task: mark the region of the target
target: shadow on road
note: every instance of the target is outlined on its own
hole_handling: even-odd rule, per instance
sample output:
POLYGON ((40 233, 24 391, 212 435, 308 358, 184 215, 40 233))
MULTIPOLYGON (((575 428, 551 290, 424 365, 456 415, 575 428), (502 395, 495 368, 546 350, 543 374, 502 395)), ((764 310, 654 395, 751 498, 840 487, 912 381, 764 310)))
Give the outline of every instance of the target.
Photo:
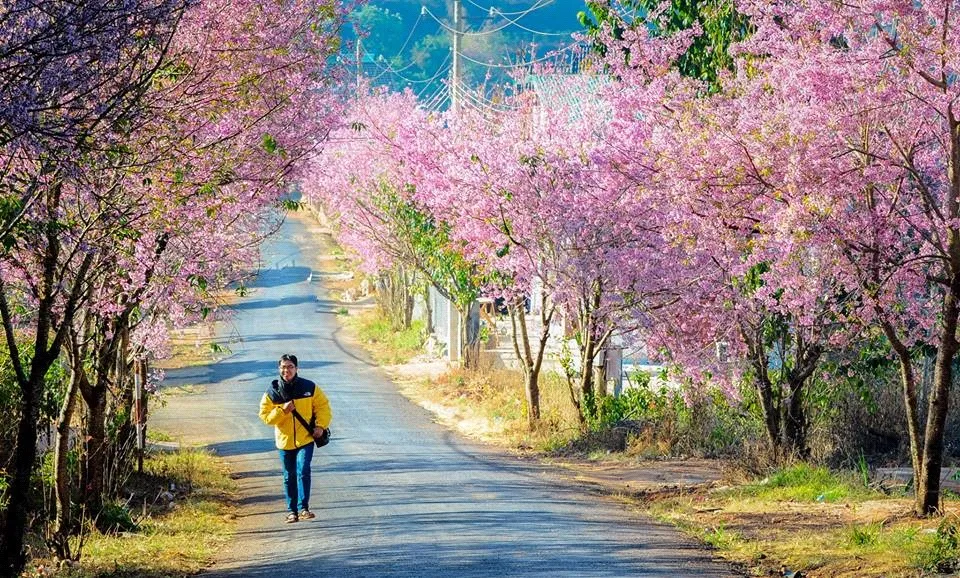
POLYGON ((256 299, 233 304, 230 308, 235 311, 241 311, 259 309, 270 309, 307 303, 316 303, 316 298, 311 295, 298 295, 277 299, 256 299))
POLYGON ((239 341, 243 343, 266 342, 293 341, 302 340, 304 336, 302 333, 275 333, 275 334, 248 336, 243 336, 239 341))
POLYGON ((257 454, 267 452, 275 452, 276 448, 272 439, 261 438, 261 439, 240 440, 210 444, 205 447, 211 451, 222 457, 230 457, 251 454, 257 454))
POLYGON ((381 520, 374 526, 358 526, 348 531, 360 537, 366 532, 375 532, 382 539, 384 530, 395 530, 396 534, 387 547, 378 546, 327 549, 323 537, 327 525, 310 523, 294 524, 275 532, 309 545, 301 556, 278 563, 245 564, 236 570, 221 570, 210 574, 219 577, 273 578, 289 573, 292 565, 301 578, 328 576, 348 577, 389 576, 417 577, 530 576, 568 577, 572 576, 611 577, 636 576, 659 577, 693 576, 701 573, 685 565, 710 560, 694 548, 677 545, 655 533, 642 543, 625 544, 611 540, 590 540, 574 534, 558 535, 549 533, 550 528, 564 527, 568 521, 532 510, 520 510, 513 515, 522 520, 511 520, 510 528, 527 532, 538 541, 534 550, 528 542, 515 542, 516 535, 499 537, 494 534, 474 534, 472 523, 477 517, 488 516, 491 528, 498 526, 497 513, 463 512, 455 517, 441 515, 417 516, 414 521, 402 514, 391 520, 381 520), (449 539, 437 542, 436 534, 411 532, 410 528, 434 528, 438 525, 449 527, 449 539), (475 542, 464 541, 464 531, 475 538, 475 542), (637 557, 638 550, 645 552, 642 559, 637 557))
MULTIPOLYGON (((223 360, 211 365, 167 370, 165 384, 180 384, 200 379, 207 384, 214 384, 218 382, 224 382, 236 379, 240 376, 246 376, 247 379, 262 380, 264 389, 272 380, 277 378, 277 362, 273 360, 255 361, 231 361, 223 360)), ((340 362, 307 359, 302 354, 299 363, 299 369, 301 373, 338 364, 340 362)))
POLYGON ((338 326, 332 333, 332 337, 331 340, 336 348, 345 355, 353 359, 370 367, 377 367, 379 366, 370 359, 364 352, 358 348, 351 348, 347 345, 341 342, 339 335, 342 328, 338 326))
POLYGON ((308 281, 307 280, 312 271, 310 268, 301 266, 289 266, 279 269, 265 269, 260 271, 255 282, 250 286, 254 288, 266 288, 308 281))

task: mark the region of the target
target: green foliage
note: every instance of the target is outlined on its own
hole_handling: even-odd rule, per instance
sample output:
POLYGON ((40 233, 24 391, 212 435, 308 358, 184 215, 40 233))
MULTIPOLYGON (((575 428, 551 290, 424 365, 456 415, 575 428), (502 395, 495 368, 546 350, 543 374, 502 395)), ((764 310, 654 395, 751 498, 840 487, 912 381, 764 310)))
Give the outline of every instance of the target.
POLYGON ((830 377, 827 381, 819 380, 811 390, 810 403, 823 415, 830 416, 839 407, 836 397, 852 391, 871 414, 877 410, 877 403, 874 388, 875 384, 886 382, 899 371, 896 361, 890 355, 890 346, 885 336, 877 332, 867 336, 854 347, 848 349, 851 354, 841 357, 826 360, 822 366, 824 373, 830 377))
POLYGON ((154 428, 148 428, 146 434, 147 440, 155 442, 173 442, 174 440, 173 436, 163 431, 158 430, 154 428))
POLYGON ((8 506, 9 502, 9 497, 7 493, 9 488, 9 479, 6 474, 5 470, 0 470, 0 510, 4 509, 8 506))
POLYGON ((839 474, 834 473, 824 467, 818 467, 805 463, 799 463, 777 471, 762 481, 745 486, 740 490, 742 494, 758 498, 779 501, 814 502, 835 502, 847 499, 880 496, 875 492, 862 486, 857 479, 849 479, 839 474))
MULTIPOLYGON (((272 155, 278 155, 286 158, 287 152, 271 134, 264 134, 262 138, 262 146, 266 152, 272 155)), ((221 184, 225 184, 229 182, 229 179, 221 179, 221 184)))
POLYGON ((124 503, 114 500, 105 503, 95 522, 96 527, 100 532, 107 533, 133 532, 138 530, 138 525, 133 519, 131 513, 124 503))
POLYGON ((425 338, 425 323, 421 320, 414 320, 411 324, 410 328, 398 331, 394 330, 389 319, 381 315, 367 314, 357 317, 357 332, 360 339, 369 344, 377 346, 372 352, 379 362, 391 364, 403 362, 418 354, 425 338))
POLYGON ((405 33, 403 18, 399 13, 367 3, 355 11, 351 16, 356 26, 365 36, 362 40, 362 46, 365 52, 377 59, 382 58, 387 59, 392 66, 401 65, 401 61, 391 60, 400 50, 405 37, 405 33))
MULTIPOLYGON (((0 447, 12 449, 17 422, 20 416, 21 398, 21 390, 17 380, 11 357, 5 340, 0 340, 0 447)), ((59 407, 64 395, 67 376, 66 369, 62 363, 56 362, 50 368, 45 376, 45 386, 41 392, 40 401, 40 417, 43 421, 55 419, 59 411, 59 407)), ((29 368, 33 355, 33 342, 23 338, 18 343, 21 364, 26 372, 29 368)), ((5 453, 0 449, 0 458, 5 453)))
POLYGON ((301 210, 305 207, 304 203, 287 198, 285 198, 281 200, 280 199, 279 204, 280 208, 289 212, 296 212, 301 210))
POLYGON ((864 487, 869 486, 870 480, 870 471, 869 466, 863 454, 861 452, 856 463, 857 473, 860 481, 864 487))
POLYGON ((881 523, 863 525, 855 524, 848 529, 847 536, 847 541, 850 546, 857 547, 867 547, 879 545, 883 527, 881 523))
MULTIPOLYGON (((678 58, 675 65, 682 75, 704 81, 712 91, 719 89, 718 80, 721 70, 733 68, 733 61, 728 52, 730 44, 743 39, 751 32, 748 18, 736 12, 733 0, 670 0, 665 9, 662 5, 665 0, 622 0, 618 3, 625 9, 636 12, 637 18, 630 25, 647 27, 654 35, 668 36, 676 32, 689 29, 696 25, 701 26, 702 34, 694 38, 688 50, 678 58), (662 7, 663 11, 656 19, 648 18, 648 14, 657 14, 662 7)), ((622 38, 623 29, 616 25, 616 13, 607 2, 587 1, 588 10, 578 15, 581 23, 594 38, 604 24, 614 24, 614 39, 622 38)), ((600 47, 601 54, 605 54, 605 47, 600 47)))
POLYGON ((430 214, 421 210, 413 203, 395 191, 389 185, 383 184, 378 208, 387 216, 395 230, 396 236, 406 244, 407 250, 406 260, 429 279, 433 286, 463 311, 477 298, 484 280, 476 267, 465 259, 461 249, 450 237, 450 225, 437 220, 430 214))
MULTIPOLYGON (((4 224, 13 223, 23 209, 23 201, 18 195, 2 195, 0 198, 0 223, 4 224)), ((1 239, 0 242, 4 251, 8 251, 14 247, 18 238, 22 238, 21 232, 16 228, 1 239)), ((21 229, 27 225, 23 224, 18 228, 21 229)))
POLYGON ((597 430, 612 426, 620 422, 628 420, 662 423, 669 417, 684 421, 689 418, 689 410, 678 392, 669 390, 665 387, 654 389, 650 384, 650 375, 644 372, 638 372, 630 379, 636 383, 618 396, 597 396, 592 405, 594 409, 592 413, 587 415, 587 422, 590 429, 597 430))
POLYGON ((732 404, 720 390, 715 389, 699 392, 690 392, 686 400, 678 388, 663 385, 655 386, 651 374, 639 370, 630 376, 630 386, 619 396, 596 396, 587 417, 587 424, 592 432, 600 432, 615 427, 627 427, 635 437, 632 444, 636 451, 658 455, 673 454, 718 456, 738 454, 746 443, 762 436, 762 420, 754 398, 748 394, 741 403, 732 404))
POLYGON ((950 516, 944 518, 940 523, 935 534, 930 542, 915 552, 912 561, 914 566, 921 570, 928 572, 949 573, 957 570, 960 565, 960 530, 956 516, 950 516))
POLYGON ((738 533, 727 530, 721 525, 705 530, 702 535, 705 542, 717 549, 722 550, 728 549, 741 540, 741 536, 738 533))
POLYGON ((216 355, 231 355, 232 351, 229 346, 219 343, 215 342, 211 342, 208 344, 208 348, 211 354, 216 355))
POLYGON ((198 289, 202 293, 206 293, 208 286, 208 280, 203 275, 190 274, 187 279, 191 287, 198 289))

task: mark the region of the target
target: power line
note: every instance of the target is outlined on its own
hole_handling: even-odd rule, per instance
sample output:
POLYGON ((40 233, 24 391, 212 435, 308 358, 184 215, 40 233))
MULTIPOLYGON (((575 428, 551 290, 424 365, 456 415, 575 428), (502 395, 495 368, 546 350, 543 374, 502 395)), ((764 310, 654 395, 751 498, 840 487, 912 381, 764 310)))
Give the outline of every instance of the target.
MULTIPOLYGON (((380 73, 370 79, 371 82, 375 81, 384 75, 390 73, 397 74, 414 66, 416 63, 411 60, 411 63, 399 69, 394 69, 390 63, 381 56, 379 59, 374 59, 370 61, 382 71, 380 73), (382 59, 386 64, 385 66, 378 63, 382 59)), ((358 45, 362 47, 362 44, 358 38, 358 45)))
POLYGON ((433 102, 438 99, 441 94, 445 88, 443 85, 439 85, 433 92, 429 98, 425 99, 421 99, 421 97, 426 91, 429 86, 422 89, 420 93, 417 94, 417 100, 421 102, 425 108, 426 107, 433 102))
MULTIPOLYGON (((504 25, 491 29, 472 32, 463 31, 459 33, 465 36, 476 37, 489 35, 498 32, 516 24, 522 18, 536 9, 532 7, 521 13, 516 19, 512 20, 505 17, 507 21, 504 25)), ((426 6, 422 6, 422 12, 428 15, 436 21, 440 26, 453 33, 457 33, 456 29, 450 26, 434 14, 426 6)), ((542 33, 552 35, 559 33, 542 33)))
POLYGON ((525 67, 534 64, 547 61, 555 58, 562 53, 576 47, 581 47, 584 45, 578 41, 550 53, 542 57, 527 61, 510 64, 498 64, 485 62, 469 57, 465 54, 461 54, 462 58, 473 63, 490 68, 505 69, 511 68, 513 69, 525 67))
POLYGON ((401 55, 406 48, 419 24, 422 20, 423 14, 422 10, 417 19, 411 29, 407 37, 401 47, 397 53, 393 58, 401 55))
MULTIPOLYGON (((444 68, 444 64, 449 60, 449 54, 447 58, 438 70, 436 74, 430 79, 431 82, 436 80, 442 74, 448 71, 451 68, 448 66, 444 68)), ((428 82, 421 90, 417 95, 418 100, 422 95, 430 86, 431 86, 428 82)), ((439 91, 444 87, 441 85, 439 91)), ((434 94, 436 94, 436 90, 434 94)))
POLYGON ((539 31, 525 26, 519 23, 519 21, 512 21, 513 27, 519 28, 523 30, 537 35, 548 36, 559 36, 572 37, 573 32, 551 32, 539 31))
POLYGON ((553 4, 554 0, 538 0, 528 9, 521 11, 504 12, 493 6, 488 6, 486 7, 479 4, 472 0, 467 0, 468 3, 482 10, 491 14, 495 12, 507 16, 511 16, 521 14, 527 14, 531 12, 553 4))
POLYGON ((411 79, 399 74, 396 74, 397 77, 406 82, 412 84, 421 84, 433 82, 443 74, 447 72, 450 68, 447 64, 450 59, 449 53, 446 58, 442 61, 434 75, 427 79, 415 80, 417 79, 411 79))
POLYGON ((477 92, 472 91, 467 87, 461 84, 459 87, 460 93, 468 98, 477 105, 489 110, 500 112, 510 112, 517 109, 516 108, 506 104, 497 103, 487 98, 483 95, 477 92))

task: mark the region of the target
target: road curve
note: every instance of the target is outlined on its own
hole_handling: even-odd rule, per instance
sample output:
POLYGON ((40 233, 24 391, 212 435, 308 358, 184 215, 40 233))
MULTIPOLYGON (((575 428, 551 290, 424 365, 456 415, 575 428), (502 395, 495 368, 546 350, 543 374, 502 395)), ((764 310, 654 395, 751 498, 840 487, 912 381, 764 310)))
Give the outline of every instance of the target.
POLYGON ((315 268, 323 247, 318 226, 305 216, 290 217, 264 250, 264 268, 251 293, 236 306, 237 316, 222 331, 235 337, 230 356, 217 363, 168 372, 168 384, 202 384, 202 393, 176 396, 151 415, 151 425, 189 443, 206 444, 227 460, 240 486, 238 535, 205 575, 219 578, 260 577, 279 578, 404 576, 429 577, 506 576, 582 577, 647 576, 738 576, 728 565, 712 560, 710 553, 667 526, 636 515, 615 501, 589 494, 538 465, 520 461, 457 436, 433 422, 429 413, 402 397, 384 373, 340 339, 333 305, 326 297, 315 268), (318 519, 285 525, 280 470, 271 430, 257 419, 258 401, 268 381, 274 378, 277 358, 286 351, 300 356, 300 373, 322 385, 330 399, 334 415, 332 444, 314 453, 312 505, 318 519))

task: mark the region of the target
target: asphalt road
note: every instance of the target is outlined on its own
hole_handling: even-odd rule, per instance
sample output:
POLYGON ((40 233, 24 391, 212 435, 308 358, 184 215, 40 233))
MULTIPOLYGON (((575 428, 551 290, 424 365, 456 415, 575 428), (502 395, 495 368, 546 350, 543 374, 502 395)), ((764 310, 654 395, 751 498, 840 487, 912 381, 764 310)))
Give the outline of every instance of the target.
POLYGON ((401 396, 384 374, 340 338, 336 317, 315 272, 323 250, 318 227, 305 217, 290 218, 265 249, 263 270, 252 292, 238 304, 236 318, 221 330, 235 337, 230 356, 212 365, 168 372, 169 384, 202 384, 203 393, 177 396, 151 414, 151 425, 190 443, 207 444, 228 461, 240 484, 239 533, 207 575, 218 577, 527 576, 739 576, 671 527, 638 516, 614 500, 591 494, 541 466, 517 460, 457 436, 433 422, 429 413, 401 396), (301 374, 321 384, 330 399, 334 415, 332 444, 314 453, 312 507, 318 519, 285 525, 280 468, 271 430, 257 418, 258 403, 267 383, 275 377, 278 356, 287 352, 298 354, 301 374))

